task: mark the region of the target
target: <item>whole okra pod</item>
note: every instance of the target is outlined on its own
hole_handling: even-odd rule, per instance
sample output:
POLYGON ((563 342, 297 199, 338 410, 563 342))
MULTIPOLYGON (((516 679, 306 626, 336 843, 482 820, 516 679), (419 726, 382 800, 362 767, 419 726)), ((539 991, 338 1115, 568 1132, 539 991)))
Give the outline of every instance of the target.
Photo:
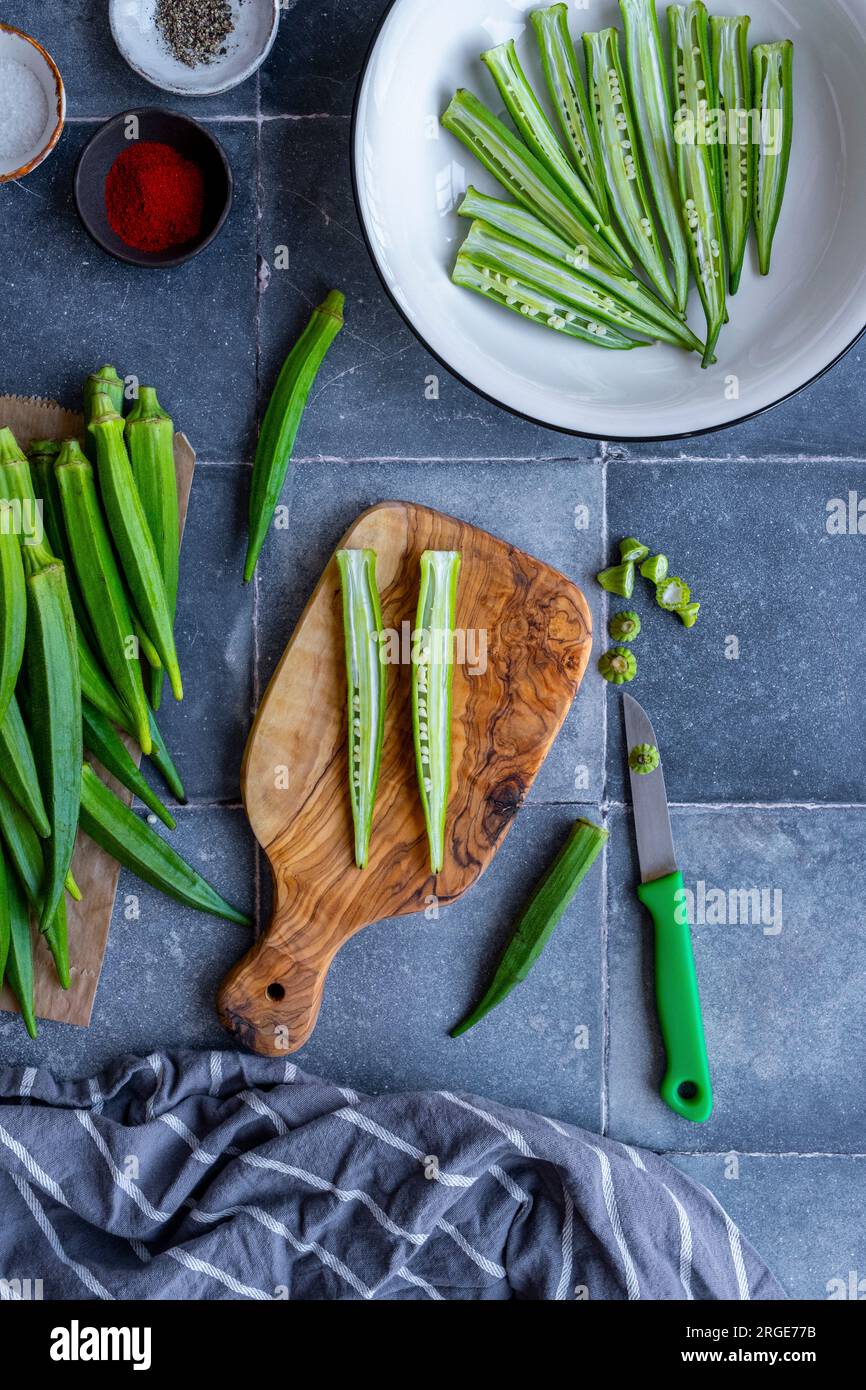
POLYGON ((382 640, 382 615, 376 580, 376 555, 374 550, 338 550, 336 557, 341 581, 348 710, 348 753, 350 797, 354 827, 355 861, 359 869, 366 868, 381 762, 387 694, 387 668, 382 640))
MULTIPOLYGON (((35 914, 41 919, 44 915, 46 884, 46 868, 42 844, 28 818, 11 796, 4 784, 0 781, 0 834, 20 884, 35 914)), ((62 892, 55 910, 42 933, 53 957, 58 978, 62 988, 68 989, 70 984, 66 904, 62 892)))
POLYGON ((122 414, 124 399, 124 382, 112 365, 107 364, 88 375, 83 386, 83 409, 85 425, 89 425, 93 415, 96 397, 101 394, 108 396, 118 414, 122 414))
POLYGON ((8 952, 5 964, 5 978, 18 1003, 22 1019, 31 1038, 36 1038, 38 1034, 34 1000, 35 982, 29 914, 26 903, 14 873, 4 866, 3 872, 6 922, 8 931, 8 952))
POLYGON ((782 207, 791 154, 793 133, 793 42, 787 41, 756 45, 752 50, 754 100, 760 115, 761 136, 757 151, 755 174, 754 217, 761 274, 769 274, 773 242, 782 207))
POLYGON ((37 769, 30 741, 17 699, 13 694, 5 715, 0 723, 0 777, 31 822, 39 836, 44 839, 50 837, 51 829, 40 786, 37 769))
POLYGON ((126 746, 106 716, 85 700, 82 705, 84 746, 119 783, 138 796, 139 800, 171 830, 176 828, 176 821, 149 785, 132 758, 126 746))
POLYGON ((2 720, 12 698, 22 665, 25 643, 27 604, 24 570, 19 540, 15 530, 15 519, 12 507, 0 501, 0 720, 2 720))
POLYGON ((578 172, 582 177, 602 214, 602 221, 610 221, 609 202, 597 130, 588 99, 568 26, 568 6, 560 3, 549 7, 533 11, 530 16, 537 40, 549 94, 578 172))
POLYGON ((722 171, 722 204, 727 250, 729 292, 735 296, 740 283, 752 214, 754 150, 749 126, 752 107, 752 80, 748 40, 750 16, 712 16, 710 22, 714 80, 719 112, 724 121, 720 148, 722 171))
POLYGON ((251 582, 283 486, 300 424, 312 388, 328 350, 343 326, 344 294, 333 289, 314 311, 305 329, 291 350, 282 367, 262 422, 255 456, 249 506, 249 538, 244 570, 244 582, 251 582))
MULTIPOLYGON (((136 402, 126 420, 125 431, 130 464, 159 562, 172 622, 175 618, 178 592, 180 535, 177 484, 174 456, 174 427, 172 419, 161 407, 154 388, 141 385, 136 402)), ((151 670, 151 704, 154 711, 160 707, 164 676, 163 669, 151 670)))
POLYGON ((162 573, 160 562, 136 485, 124 440, 124 422, 107 396, 98 394, 93 403, 93 414, 88 429, 95 446, 101 497, 114 544, 140 621, 163 663, 176 700, 183 700, 183 691, 173 632, 173 616, 162 573))
POLYGON ((429 845, 431 873, 437 874, 444 864, 446 820, 450 788, 452 731, 452 699, 457 590, 461 558, 460 551, 423 551, 420 562, 420 585, 415 631, 413 635, 412 696, 413 728, 418 780, 429 845))
POLYGON ((35 494, 42 503, 42 516, 47 542, 54 555, 64 564, 71 601, 76 620, 89 642, 93 642, 93 632, 77 579, 71 553, 65 532, 58 484, 56 477, 56 463, 62 447, 60 441, 50 440, 31 441, 27 451, 35 494))

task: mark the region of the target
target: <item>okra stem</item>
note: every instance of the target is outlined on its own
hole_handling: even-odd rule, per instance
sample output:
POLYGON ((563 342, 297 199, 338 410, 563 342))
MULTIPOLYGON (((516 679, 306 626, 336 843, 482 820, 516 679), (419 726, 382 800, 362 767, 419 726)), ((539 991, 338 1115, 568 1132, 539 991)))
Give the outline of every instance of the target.
POLYGON ((637 132, 631 109, 620 57, 617 29, 610 28, 594 33, 583 34, 589 88, 612 204, 627 241, 664 301, 675 307, 677 300, 669 281, 641 171, 637 132))
MULTIPOLYGON (((141 385, 137 400, 126 421, 125 430, 130 463, 159 562, 172 622, 175 618, 178 592, 180 534, 178 498, 173 444, 174 428, 172 418, 161 408, 154 388, 141 385)), ((155 711, 160 705, 164 674, 161 669, 151 670, 151 704, 155 711)))
POLYGON ((108 396, 118 414, 122 414, 124 399, 124 382, 112 365, 107 364, 88 375, 83 386, 83 409, 85 425, 88 426, 93 416, 96 397, 101 394, 108 396))
POLYGON ((758 146, 755 173, 754 216, 761 274, 769 274, 773 243, 782 207, 791 154, 793 133, 793 42, 786 40, 781 42, 756 45, 752 50, 754 100, 759 112, 761 134, 758 146))
POLYGON ((565 194, 561 187, 529 149, 468 90, 459 88, 441 118, 441 124, 460 140, 518 202, 567 239, 577 254, 590 256, 608 269, 621 272, 628 267, 565 194))
POLYGON ((568 26, 568 6, 560 3, 531 13, 530 18, 535 31, 549 94, 578 172, 584 180, 602 215, 601 221, 610 222, 609 203, 597 130, 588 99, 568 26))
POLYGON ((618 0, 624 26, 626 65, 635 123, 646 172, 673 265, 676 307, 680 314, 685 314, 689 285, 689 253, 683 226, 673 143, 671 98, 656 9, 655 0, 618 0))
POLYGON ((436 875, 444 864, 446 817, 450 790, 452 697, 457 590, 461 558, 460 551, 423 551, 420 562, 420 586, 415 632, 413 636, 412 697, 413 727, 419 788, 429 843, 431 872, 436 875))
POLYGON ((748 16, 713 16, 710 21, 714 80, 719 111, 724 120, 720 149, 722 170, 722 208, 726 238, 730 295, 735 295, 739 286, 745 256, 752 213, 754 149, 749 128, 752 106, 752 82, 748 40, 750 21, 748 16))
POLYGON ((339 550, 336 557, 341 581, 348 706, 348 754, 350 797, 354 827, 355 861, 360 870, 367 866, 371 830, 381 764, 387 691, 387 669, 382 641, 382 616, 376 580, 376 553, 368 550, 339 550))

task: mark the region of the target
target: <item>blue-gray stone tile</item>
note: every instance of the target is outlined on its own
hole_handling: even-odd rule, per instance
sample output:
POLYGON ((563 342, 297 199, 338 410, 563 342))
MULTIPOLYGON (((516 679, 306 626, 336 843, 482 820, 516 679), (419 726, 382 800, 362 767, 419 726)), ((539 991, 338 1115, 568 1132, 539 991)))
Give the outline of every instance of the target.
POLYGON ((767 1263, 791 1298, 813 1300, 866 1300, 866 1236, 862 1220, 866 1194, 866 1158, 732 1155, 702 1156, 672 1154, 674 1165, 711 1190, 767 1263))
MULTIPOLYGON (((62 1076, 84 1076, 125 1054, 143 1055, 160 1048, 229 1045, 217 1021, 213 999, 222 976, 248 948, 252 937, 246 929, 179 905, 123 870, 120 880, 109 940, 90 1027, 83 1029, 50 1022, 40 1022, 38 1040, 29 1040, 18 1017, 0 1012, 0 1054, 4 1063, 43 1066, 62 1076)), ((241 810, 189 809, 181 811, 171 840, 176 849, 234 905, 250 914, 254 909, 254 842, 241 810)))
MULTIPOLYGON (((240 466, 200 466, 196 469, 182 548, 176 638, 184 686, 184 701, 175 702, 166 681, 158 721, 191 801, 238 802, 240 761, 253 710, 254 647, 252 586, 242 585, 249 470, 240 466)), ((159 776, 149 778, 160 789, 159 776)))
POLYGON ((672 811, 672 827, 678 861, 695 900, 693 938, 715 1096, 714 1113, 707 1124, 695 1126, 671 1113, 657 1096, 663 1061, 653 993, 652 926, 633 893, 639 878, 631 814, 620 810, 611 815, 608 896, 610 1134, 656 1148, 724 1151, 733 1148, 762 1152, 866 1152, 866 1112, 861 1061, 866 1040, 862 1002, 866 988, 866 864, 862 852, 866 811, 732 808, 672 811), (761 901, 745 899, 737 890, 761 890, 761 901))
POLYGON ((93 128, 71 125, 50 159, 20 184, 0 188, 0 258, 4 267, 4 321, 7 326, 3 392, 46 395, 77 409, 82 379, 94 366, 107 361, 155 386, 202 459, 241 460, 249 458, 255 439, 256 282, 255 277, 255 125, 218 123, 212 127, 225 146, 235 173, 235 204, 222 232, 212 245, 187 264, 169 271, 134 268, 115 260, 93 243, 77 218, 72 195, 72 172, 76 158, 93 128))
POLYGON ((255 115, 257 106, 257 81, 255 77, 229 92, 215 96, 185 97, 161 90, 137 75, 121 56, 113 40, 109 24, 107 0, 64 0, 60 5, 42 0, 10 0, 4 7, 3 21, 27 32, 47 49, 58 66, 66 88, 68 116, 73 118, 110 117, 123 110, 149 106, 171 107, 197 119, 215 115, 255 115))
POLYGON ((566 439, 500 410, 457 381, 422 348, 387 297, 368 254, 355 213, 349 169, 349 129, 346 120, 267 121, 262 127, 261 158, 263 201, 260 248, 272 274, 261 300, 261 409, 265 404, 282 362, 316 304, 335 286, 347 294, 346 325, 332 346, 313 390, 296 444, 296 457, 368 458, 501 458, 595 457, 596 441, 566 439), (288 268, 277 269, 279 247, 288 248, 288 268))
POLYGON ((305 1068, 352 1086, 372 1092, 434 1088, 466 1090, 597 1129, 601 1122, 602 1007, 599 988, 603 876, 601 859, 588 876, 529 977, 494 1012, 462 1037, 453 1041, 447 1033, 481 996, 513 929, 515 918, 567 834, 572 818, 565 808, 524 808, 481 882, 433 921, 419 915, 376 924, 361 931, 338 954, 330 971, 317 1029, 296 1058, 305 1068))
MULTIPOLYGON (((259 567, 259 678, 262 689, 270 677, 320 573, 344 531, 368 506, 386 499, 407 498, 457 516, 506 539, 553 566, 578 583, 591 602, 596 632, 601 626, 599 592, 590 579, 601 563, 603 514, 601 471, 596 464, 567 462, 536 469, 514 464, 319 464, 305 463, 292 469, 283 499, 291 521, 287 529, 271 529, 259 567), (576 509, 586 507, 586 530, 575 529, 576 509)), ((604 699, 603 684, 590 665, 571 711, 530 793, 533 801, 595 801, 601 794, 604 699)))
MULTIPOLYGON (((866 463, 720 463, 608 464, 607 473, 608 520, 612 555, 619 537, 633 534, 668 556, 672 573, 684 577, 703 606, 697 625, 689 631, 655 604, 652 587, 640 577, 631 601, 611 600, 611 608, 635 607, 644 627, 634 647, 639 673, 628 689, 645 707, 661 743, 669 797, 676 801, 863 801, 866 783, 863 761, 851 753, 866 742, 866 694, 858 674, 866 652, 855 596, 862 590, 866 535, 828 535, 828 502, 848 499, 851 490, 866 499, 866 463)), ((619 694, 611 687, 608 794, 622 800, 626 778, 619 694)))
POLYGON ((347 117, 351 114, 355 91, 367 50, 381 15, 386 7, 386 0, 341 0, 328 9, 299 0, 286 0, 278 36, 272 52, 261 71, 261 99, 263 115, 269 116, 290 114, 308 116, 323 113, 347 117))

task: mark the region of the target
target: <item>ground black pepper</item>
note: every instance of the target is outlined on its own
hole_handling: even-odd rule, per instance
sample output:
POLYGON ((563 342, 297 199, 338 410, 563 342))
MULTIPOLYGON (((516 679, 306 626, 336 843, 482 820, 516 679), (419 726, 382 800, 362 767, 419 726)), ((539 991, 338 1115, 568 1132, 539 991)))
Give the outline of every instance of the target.
POLYGON ((171 51, 179 61, 190 67, 208 63, 226 52, 224 41, 234 30, 230 0, 158 0, 155 19, 157 26, 171 51))

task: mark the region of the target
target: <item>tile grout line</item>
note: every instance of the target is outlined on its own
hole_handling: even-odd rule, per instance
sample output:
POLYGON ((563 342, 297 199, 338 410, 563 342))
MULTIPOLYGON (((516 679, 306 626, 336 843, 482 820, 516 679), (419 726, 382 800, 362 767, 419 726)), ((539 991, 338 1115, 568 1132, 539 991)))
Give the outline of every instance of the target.
MULTIPOLYGON (((351 121, 351 116, 338 113, 321 112, 292 114, 284 113, 269 115, 260 114, 260 92, 258 100, 259 111, 249 114, 232 114, 222 113, 204 114, 199 118, 204 122, 227 124, 258 124, 283 121, 351 121)), ((114 118, 111 114, 106 115, 66 116, 65 125, 83 125, 104 123, 114 118)))
MULTIPOLYGON (((255 169, 256 187, 256 257, 255 372, 254 409, 256 427, 258 423, 259 395, 261 368, 261 316, 262 292, 259 274, 261 262, 262 184, 262 124, 261 101, 261 70, 256 72, 256 165, 255 169)), ((251 726, 260 702, 259 654, 260 579, 257 566, 253 578, 252 609, 252 629, 253 633, 252 654, 253 666, 251 688, 252 699, 251 726)), ((255 931, 257 935, 262 929, 261 917, 262 909, 262 850, 255 838, 254 861, 254 893, 255 931)))
MULTIPOLYGON (((607 1134, 609 1101, 608 1092, 609 1053, 610 1049, 610 1013, 608 957, 609 941, 608 916, 608 880, 609 864, 608 845, 606 844, 603 859, 602 903, 601 920, 601 972, 602 1034, 601 1107, 601 1135, 607 1134)), ((602 565, 608 552, 607 464, 602 441, 601 482, 602 519, 601 525, 602 565)), ((602 693, 602 807, 607 803, 608 706, 606 688, 602 693)), ((608 616, 608 594, 602 589, 601 620, 606 631, 608 616)), ((602 809, 602 825, 607 829, 607 813, 602 809)))
MULTIPOLYGON (((735 463, 775 464, 780 463, 866 466, 866 457, 839 455, 811 456, 758 456, 751 458, 698 458, 694 457, 656 458, 612 460, 595 456, 565 456, 553 454, 544 456, 532 455, 473 456, 469 455, 442 456, 430 455, 340 456, 336 455, 296 456, 291 462, 299 466, 357 465, 361 464, 392 465, 419 464, 460 465, 481 463, 511 465, 529 464, 539 468, 555 465, 590 465, 605 466, 611 462, 636 463, 646 466, 684 464, 706 464, 717 467, 735 463)), ((250 466, 249 461, 241 459, 200 460, 204 466, 250 466)))

